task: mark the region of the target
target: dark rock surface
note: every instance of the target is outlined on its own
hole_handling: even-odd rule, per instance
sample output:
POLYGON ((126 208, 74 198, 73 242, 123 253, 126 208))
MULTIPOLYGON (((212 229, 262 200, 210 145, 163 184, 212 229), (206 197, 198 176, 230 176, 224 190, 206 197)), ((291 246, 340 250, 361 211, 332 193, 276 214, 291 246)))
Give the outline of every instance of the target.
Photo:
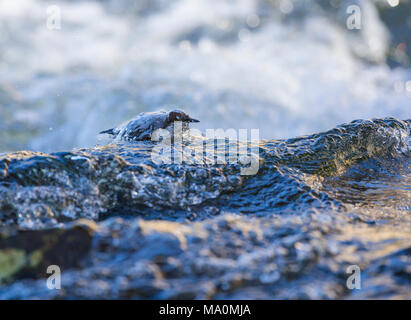
POLYGON ((94 222, 81 219, 72 224, 60 229, 51 229, 35 231, 33 230, 15 231, 13 235, 4 233, 0 235, 0 283, 7 283, 17 279, 28 278, 47 278, 46 270, 49 265, 58 265, 62 270, 79 267, 82 260, 88 253, 91 247, 91 242, 93 234, 97 227, 94 222))
MULTIPOLYGON (((7 278, 23 279, 0 287, 0 298, 189 298, 299 298, 304 299, 333 298, 410 298, 410 267, 411 221, 410 120, 379 119, 355 121, 323 133, 281 141, 259 141, 260 168, 255 176, 240 176, 241 164, 154 164, 150 157, 151 143, 111 145, 63 153, 47 154, 24 152, 2 155, 0 159, 0 220, 2 230, 15 230, 1 240, 1 248, 21 248, 26 257, 34 250, 26 242, 24 234, 30 231, 30 239, 40 239, 49 232, 56 240, 52 248, 66 247, 67 269, 62 273, 62 290, 47 290, 44 279, 34 280, 41 270, 30 269, 30 259, 23 264, 28 273, 13 272, 7 278), (350 264, 361 268, 362 290, 349 290, 346 284, 350 264), (91 241, 91 230, 70 228, 70 221, 85 218, 99 222, 91 241), (71 233, 81 242, 81 246, 70 246, 71 233)), ((42 268, 52 260, 43 260, 42 268)))

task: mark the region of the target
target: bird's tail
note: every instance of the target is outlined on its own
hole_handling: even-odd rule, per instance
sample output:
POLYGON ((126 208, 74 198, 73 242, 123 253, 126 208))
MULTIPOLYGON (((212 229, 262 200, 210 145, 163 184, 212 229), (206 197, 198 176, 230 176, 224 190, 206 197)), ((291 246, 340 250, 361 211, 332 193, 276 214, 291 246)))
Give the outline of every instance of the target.
POLYGON ((106 134, 115 135, 114 128, 106 130, 100 132, 99 134, 106 134))

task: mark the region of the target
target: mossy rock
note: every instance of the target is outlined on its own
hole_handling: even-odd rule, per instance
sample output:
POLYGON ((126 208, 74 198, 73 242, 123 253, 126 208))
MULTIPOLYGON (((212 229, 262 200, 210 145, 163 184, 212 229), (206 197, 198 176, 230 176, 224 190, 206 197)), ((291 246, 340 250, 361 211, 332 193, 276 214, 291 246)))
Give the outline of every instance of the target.
POLYGON ((68 226, 67 228, 59 229, 20 231, 16 235, 0 237, 0 283, 8 283, 18 279, 27 278, 44 278, 48 276, 47 271, 47 267, 51 265, 55 265, 59 266, 61 270, 79 267, 82 261, 90 251, 92 238, 94 233, 97 229, 96 224, 92 221, 81 219, 68 226))

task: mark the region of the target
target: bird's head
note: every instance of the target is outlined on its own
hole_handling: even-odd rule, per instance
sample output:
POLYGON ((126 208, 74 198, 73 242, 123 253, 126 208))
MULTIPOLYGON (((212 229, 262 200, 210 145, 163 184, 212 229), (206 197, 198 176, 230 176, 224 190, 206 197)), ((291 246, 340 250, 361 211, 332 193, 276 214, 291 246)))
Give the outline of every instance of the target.
POLYGON ((199 120, 191 118, 188 114, 180 110, 172 110, 174 111, 170 111, 168 115, 168 119, 167 119, 170 124, 175 122, 176 121, 186 122, 187 123, 200 122, 199 120))

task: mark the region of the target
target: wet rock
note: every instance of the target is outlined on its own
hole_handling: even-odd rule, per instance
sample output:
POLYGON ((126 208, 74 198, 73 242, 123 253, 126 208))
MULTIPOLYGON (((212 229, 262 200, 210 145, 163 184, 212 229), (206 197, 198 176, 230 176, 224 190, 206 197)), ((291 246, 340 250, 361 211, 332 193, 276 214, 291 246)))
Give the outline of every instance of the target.
POLYGON ((260 142, 260 155, 264 160, 257 175, 244 177, 239 174, 239 167, 211 164, 156 165, 150 161, 150 145, 116 145, 48 155, 29 152, 3 155, 0 159, 3 174, 0 180, 0 215, 2 238, 2 279, 8 283, 0 288, 0 299, 37 297, 44 298, 208 298, 244 299, 254 292, 259 297, 299 299, 341 299, 361 297, 409 297, 409 251, 411 218, 408 214, 410 203, 409 121, 385 120, 354 121, 324 133, 283 141, 260 142), (56 249, 70 247, 69 234, 76 234, 76 250, 72 260, 62 261, 71 267, 62 273, 62 290, 56 292, 44 291, 44 280, 34 280, 44 268, 42 262, 51 260, 56 249), (359 265, 366 289, 356 292, 347 289, 347 267, 351 265, 359 265), (85 216, 98 221, 98 231, 91 240, 90 230, 74 229, 69 221, 85 216), (53 245, 44 249, 42 233, 50 235, 53 245))
POLYGON ((389 118, 382 120, 355 121, 323 133, 282 141, 268 141, 259 143, 260 168, 256 175, 242 176, 240 163, 217 164, 204 162, 193 164, 154 164, 150 156, 153 143, 113 145, 51 154, 20 152, 0 156, 0 223, 8 225, 15 223, 23 228, 32 229, 50 228, 60 223, 82 218, 95 220, 104 219, 112 215, 133 215, 172 219, 185 218, 196 220, 217 215, 224 211, 259 214, 263 215, 273 211, 277 213, 310 208, 325 209, 342 209, 348 204, 360 202, 365 205, 380 204, 381 193, 390 193, 384 204, 399 211, 410 207, 407 195, 407 180, 400 178, 408 174, 410 130, 408 122, 389 118), (358 190, 372 190, 373 186, 366 181, 364 177, 372 177, 384 183, 396 183, 395 191, 379 188, 375 196, 364 198, 358 190), (364 180, 362 185, 355 184, 361 174, 364 180), (394 174, 398 177, 395 181, 389 180, 394 174), (385 156, 389 161, 381 161, 385 156))
POLYGON ((10 282, 12 280, 27 278, 39 278, 47 276, 47 267, 51 265, 57 265, 62 270, 79 267, 91 248, 91 242, 93 234, 96 230, 97 226, 92 222, 84 220, 80 220, 65 228, 34 231, 18 231, 15 235, 7 236, 3 235, 0 239, 0 283, 10 282))

